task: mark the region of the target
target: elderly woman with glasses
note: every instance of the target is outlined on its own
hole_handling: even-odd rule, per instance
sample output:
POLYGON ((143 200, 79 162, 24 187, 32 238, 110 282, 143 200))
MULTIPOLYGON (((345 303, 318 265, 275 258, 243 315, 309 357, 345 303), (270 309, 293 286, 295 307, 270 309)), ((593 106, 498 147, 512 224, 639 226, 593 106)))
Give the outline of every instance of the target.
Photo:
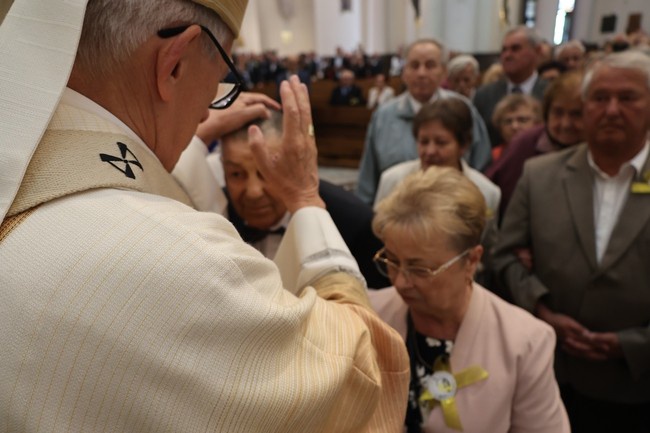
POLYGON ((554 334, 550 327, 523 310, 502 300, 472 280, 484 250, 480 242, 486 219, 486 205, 483 197, 475 185, 458 171, 451 168, 432 167, 410 176, 377 206, 372 228, 385 245, 374 257, 379 270, 390 278, 393 287, 370 292, 371 301, 378 315, 402 334, 411 359, 411 379, 405 426, 406 432, 536 432, 561 433, 570 431, 553 372, 554 334))
MULTIPOLYGON (((501 193, 498 187, 479 171, 470 167, 463 157, 471 145, 473 122, 471 111, 467 103, 459 98, 445 98, 424 105, 413 119, 412 131, 417 144, 418 159, 413 160, 394 165, 381 174, 374 207, 409 175, 414 172, 428 169, 433 166, 444 166, 451 167, 459 171, 477 186, 485 199, 489 217, 480 243, 486 251, 490 251, 496 243, 498 212, 501 193)), ((485 254, 476 276, 478 282, 505 297, 509 294, 499 290, 495 283, 489 254, 485 254)))
POLYGON ((492 156, 493 164, 500 159, 501 155, 516 135, 542 122, 542 110, 539 102, 531 96, 518 93, 512 93, 501 99, 495 108, 492 118, 493 125, 498 129, 503 141, 492 148, 492 156))

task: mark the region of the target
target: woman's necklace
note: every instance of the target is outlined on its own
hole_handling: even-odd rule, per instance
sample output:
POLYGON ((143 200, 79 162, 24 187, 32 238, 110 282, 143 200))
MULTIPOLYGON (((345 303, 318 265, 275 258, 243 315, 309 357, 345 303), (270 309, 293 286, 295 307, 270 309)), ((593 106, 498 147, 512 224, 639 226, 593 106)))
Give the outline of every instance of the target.
MULTIPOLYGON (((422 355, 419 348, 420 345, 417 338, 416 331, 412 333, 413 342, 412 343, 414 347, 416 358, 419 364, 425 367, 432 372, 434 371, 433 362, 427 362, 422 355)), ((445 356, 442 354, 438 356, 445 356)), ((441 344, 443 343, 441 340, 441 344)))
POLYGON ((418 334, 413 323, 412 319, 409 314, 409 328, 408 337, 410 349, 409 352, 414 355, 418 364, 419 364, 431 373, 435 371, 434 365, 436 360, 440 357, 443 357, 442 361, 447 362, 454 342, 450 340, 442 340, 424 335, 425 334, 418 334), (420 343, 422 342, 431 349, 423 354, 420 348, 420 343))

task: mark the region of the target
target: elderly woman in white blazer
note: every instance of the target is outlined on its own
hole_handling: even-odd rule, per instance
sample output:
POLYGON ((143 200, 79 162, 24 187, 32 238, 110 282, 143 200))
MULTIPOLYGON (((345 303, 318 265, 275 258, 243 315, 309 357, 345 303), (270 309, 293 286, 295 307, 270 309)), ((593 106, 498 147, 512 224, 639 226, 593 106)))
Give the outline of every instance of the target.
POLYGON ((455 169, 433 167, 411 175, 377 207, 372 229, 385 245, 374 257, 377 265, 391 280, 394 286, 370 293, 372 303, 380 317, 402 334, 411 358, 411 378, 405 428, 406 432, 451 432, 456 431, 502 433, 511 432, 564 433, 570 431, 553 372, 554 334, 551 328, 525 311, 502 300, 472 280, 484 249, 479 243, 485 223, 486 209, 485 201, 475 185, 455 169))
POLYGON ((472 143, 473 120, 469 107, 459 98, 436 99, 433 103, 424 105, 414 118, 412 131, 416 141, 418 150, 418 159, 408 161, 392 166, 381 174, 374 207, 409 175, 419 170, 425 170, 431 166, 446 166, 456 168, 466 176, 477 186, 484 197, 490 214, 497 214, 501 196, 501 189, 480 172, 468 165, 463 156, 472 143))

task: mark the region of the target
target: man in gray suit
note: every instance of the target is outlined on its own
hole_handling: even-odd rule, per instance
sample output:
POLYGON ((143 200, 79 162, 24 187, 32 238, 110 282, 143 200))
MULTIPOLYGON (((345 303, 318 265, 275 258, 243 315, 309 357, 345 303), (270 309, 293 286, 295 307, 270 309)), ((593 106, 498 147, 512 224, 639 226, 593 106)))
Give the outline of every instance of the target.
POLYGON ((553 326, 558 338, 555 367, 574 432, 649 432, 650 427, 650 170, 648 132, 650 128, 650 58, 639 52, 624 52, 610 55, 595 65, 585 76, 582 89, 587 142, 559 152, 534 158, 527 162, 504 219, 500 240, 495 251, 495 267, 517 303, 553 326), (517 258, 522 249, 531 251, 532 263, 525 265, 517 258))
POLYGON ((525 26, 518 26, 508 31, 503 39, 500 61, 503 67, 505 78, 480 87, 475 94, 473 101, 476 108, 482 117, 488 129, 492 146, 498 146, 503 142, 497 125, 492 125, 492 117, 495 106, 502 98, 511 93, 521 93, 530 95, 541 100, 548 82, 538 76, 537 70, 538 62, 542 54, 541 48, 542 40, 534 30, 525 26))
POLYGON ((473 140, 464 157, 470 166, 480 171, 486 168, 491 158, 490 151, 491 147, 486 127, 480 115, 472 105, 470 100, 455 92, 440 87, 445 75, 447 55, 444 46, 434 39, 420 39, 411 44, 406 52, 405 64, 402 73, 402 79, 406 85, 407 91, 378 108, 373 114, 367 130, 364 150, 360 164, 358 183, 356 192, 359 198, 369 205, 373 204, 381 174, 386 169, 396 164, 418 158, 417 148, 412 131, 413 118, 423 105, 441 98, 457 97, 463 100, 472 111, 473 123, 473 140))

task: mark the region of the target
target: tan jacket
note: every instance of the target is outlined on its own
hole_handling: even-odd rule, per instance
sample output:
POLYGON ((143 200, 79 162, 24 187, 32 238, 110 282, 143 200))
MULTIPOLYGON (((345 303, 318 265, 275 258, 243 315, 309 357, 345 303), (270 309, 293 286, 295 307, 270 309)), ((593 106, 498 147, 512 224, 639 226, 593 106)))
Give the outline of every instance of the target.
MULTIPOLYGON (((563 151, 537 157, 528 161, 505 215, 494 263, 517 303, 531 312, 541 296, 552 310, 570 316, 589 329, 598 332, 617 332, 626 358, 595 362, 573 357, 558 348, 556 356, 556 373, 560 383, 569 383, 582 394, 605 401, 637 403, 650 401, 650 258, 650 194, 629 193, 600 264, 596 258, 593 195, 593 174, 588 164, 586 144, 582 144, 563 151), (522 247, 531 249, 534 262, 533 272, 529 273, 516 258, 514 251, 522 247)), ((646 182, 642 177, 650 172, 650 159, 634 181, 646 182)))

